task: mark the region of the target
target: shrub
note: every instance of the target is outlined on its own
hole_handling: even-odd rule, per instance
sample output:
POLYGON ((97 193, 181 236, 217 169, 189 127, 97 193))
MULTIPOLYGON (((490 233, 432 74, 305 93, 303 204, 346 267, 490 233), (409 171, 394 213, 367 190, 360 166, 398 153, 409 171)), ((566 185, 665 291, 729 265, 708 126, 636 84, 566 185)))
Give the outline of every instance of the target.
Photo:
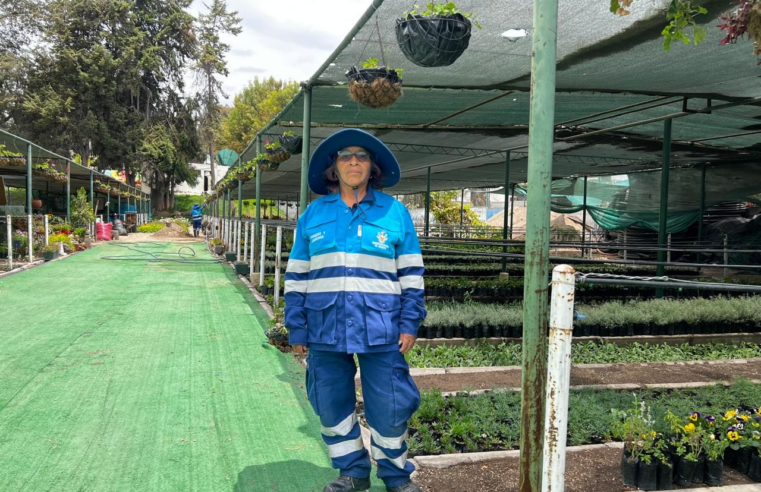
POLYGON ((159 231, 165 228, 167 224, 160 222, 150 222, 150 223, 142 225, 137 228, 137 233, 154 233, 159 231))
POLYGON ((65 234, 54 234, 49 237, 49 244, 57 247, 57 243, 60 242, 65 244, 72 250, 74 250, 74 246, 69 236, 65 234))

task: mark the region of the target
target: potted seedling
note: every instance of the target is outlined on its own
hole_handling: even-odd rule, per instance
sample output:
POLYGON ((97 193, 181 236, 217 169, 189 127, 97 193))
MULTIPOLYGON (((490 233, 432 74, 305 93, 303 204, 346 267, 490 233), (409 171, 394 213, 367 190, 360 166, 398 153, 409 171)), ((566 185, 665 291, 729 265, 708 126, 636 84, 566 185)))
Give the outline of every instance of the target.
POLYGON ((363 63, 363 68, 352 67, 346 74, 349 81, 349 93, 352 100, 370 108, 384 108, 393 105, 402 94, 402 75, 403 69, 394 69, 384 66, 378 66, 378 58, 370 58, 363 63))
POLYGON ((461 13, 453 2, 428 2, 425 9, 420 9, 417 4, 413 10, 404 13, 402 17, 396 21, 396 36, 399 47, 408 60, 419 66, 426 67, 441 67, 450 65, 456 61, 468 47, 473 23, 480 29, 481 25, 476 21, 475 14, 461 13))
POLYGON ((213 249, 214 254, 219 255, 223 254, 225 249, 225 246, 221 239, 217 238, 215 238, 210 241, 210 243, 213 249))
POLYGON ((10 151, 5 149, 4 145, 0 144, 0 167, 6 166, 9 167, 18 167, 26 165, 26 160, 23 154, 10 151))
POLYGON ((296 133, 292 131, 288 131, 283 133, 284 134, 277 138, 282 148, 292 155, 298 155, 302 153, 302 148, 303 138, 294 134, 296 133))
POLYGON ((58 258, 59 252, 59 246, 53 244, 49 244, 51 245, 46 246, 42 249, 43 257, 46 262, 58 258))
POLYGON ((265 152, 269 161, 276 164, 280 164, 290 158, 291 154, 284 149, 279 141, 274 142, 265 144, 265 152))

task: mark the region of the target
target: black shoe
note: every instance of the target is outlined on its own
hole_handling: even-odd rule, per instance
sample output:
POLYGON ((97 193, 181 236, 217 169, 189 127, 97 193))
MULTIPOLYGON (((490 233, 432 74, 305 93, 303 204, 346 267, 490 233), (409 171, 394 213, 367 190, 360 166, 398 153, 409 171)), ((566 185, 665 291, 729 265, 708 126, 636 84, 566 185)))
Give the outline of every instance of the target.
POLYGON ((387 492, 423 492, 423 490, 418 486, 411 481, 409 481, 397 487, 386 487, 387 492))
POLYGON ((370 478, 358 478, 345 476, 341 476, 336 480, 331 482, 324 487, 323 492, 343 492, 364 491, 369 490, 371 483, 370 478))

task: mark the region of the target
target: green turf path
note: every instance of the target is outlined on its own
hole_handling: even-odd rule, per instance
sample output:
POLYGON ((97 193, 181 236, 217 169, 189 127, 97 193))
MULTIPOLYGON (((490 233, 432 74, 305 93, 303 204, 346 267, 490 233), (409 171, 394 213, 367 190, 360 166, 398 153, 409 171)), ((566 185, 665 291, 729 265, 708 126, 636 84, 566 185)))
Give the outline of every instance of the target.
MULTIPOLYGON (((324 484, 336 476, 319 435, 319 423, 307 402, 303 387, 303 369, 297 362, 268 345, 263 334, 267 318, 229 267, 219 264, 183 264, 101 260, 101 256, 137 254, 113 245, 105 245, 0 280, 0 490, 5 491, 321 491, 324 484)), ((148 250, 176 252, 179 246, 163 243, 148 250)), ((211 258, 200 243, 195 247, 199 258, 211 258)), ((385 490, 376 479, 373 491, 385 490)))

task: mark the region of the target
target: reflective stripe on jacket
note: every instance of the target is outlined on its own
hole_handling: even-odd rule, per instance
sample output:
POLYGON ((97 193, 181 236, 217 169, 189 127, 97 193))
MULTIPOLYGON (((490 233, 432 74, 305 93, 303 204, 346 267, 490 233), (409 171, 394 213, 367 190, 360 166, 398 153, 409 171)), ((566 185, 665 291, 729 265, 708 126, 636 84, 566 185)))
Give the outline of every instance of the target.
POLYGON ((398 350, 399 333, 416 336, 420 324, 427 314, 424 305, 424 269, 418 238, 409 213, 405 206, 390 196, 377 190, 368 189, 368 193, 359 205, 363 211, 349 208, 335 193, 314 201, 299 219, 285 277, 285 323, 290 333, 290 343, 313 346, 320 350, 360 353, 398 350))

